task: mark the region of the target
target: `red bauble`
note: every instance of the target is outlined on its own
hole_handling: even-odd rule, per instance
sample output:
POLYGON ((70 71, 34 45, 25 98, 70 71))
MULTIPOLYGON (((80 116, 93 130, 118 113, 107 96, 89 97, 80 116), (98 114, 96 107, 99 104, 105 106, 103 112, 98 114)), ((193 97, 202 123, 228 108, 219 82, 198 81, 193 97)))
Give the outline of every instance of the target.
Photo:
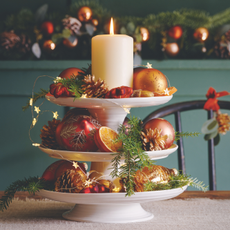
POLYGON ((45 36, 49 36, 54 32, 54 28, 53 23, 49 21, 46 21, 42 23, 40 29, 43 35, 45 36))
POLYGON ((57 169, 61 164, 65 162, 65 160, 59 160, 53 163, 49 166, 47 168, 44 172, 41 178, 47 181, 55 181, 56 179, 56 178, 55 174, 57 169))
POLYGON ((147 129, 151 128, 153 131, 156 127, 158 130, 162 130, 161 133, 162 136, 167 135, 168 137, 166 141, 166 145, 165 147, 166 149, 170 147, 173 143, 175 139, 175 131, 172 125, 167 120, 160 118, 155 118, 150 120, 143 126, 144 130, 147 129))
POLYGON ((74 67, 69 67, 71 68, 68 68, 62 71, 59 75, 59 77, 64 78, 68 78, 75 77, 81 73, 84 73, 84 71, 78 68, 74 67))
POLYGON ((87 187, 80 191, 80 193, 106 193, 110 191, 110 190, 103 185, 99 184, 95 184, 95 185, 92 184, 88 186, 87 187))
POLYGON ((56 130, 56 137, 58 144, 68 150, 77 151, 95 151, 98 149, 94 141, 94 137, 93 137, 96 130, 100 128, 100 124, 98 123, 96 119, 95 119, 90 116, 80 115, 75 115, 75 114, 66 119, 64 119, 58 126, 56 130))
POLYGON ((174 26, 169 29, 168 34, 170 37, 176 40, 180 38, 181 38, 182 34, 183 34, 183 30, 182 30, 181 26, 177 26, 179 25, 175 26, 174 26))

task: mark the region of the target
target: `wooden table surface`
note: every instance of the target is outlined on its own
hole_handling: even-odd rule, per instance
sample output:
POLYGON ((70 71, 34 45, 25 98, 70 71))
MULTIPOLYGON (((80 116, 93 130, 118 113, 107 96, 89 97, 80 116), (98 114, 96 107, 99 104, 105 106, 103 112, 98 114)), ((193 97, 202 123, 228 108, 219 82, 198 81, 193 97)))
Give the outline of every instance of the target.
MULTIPOLYGON (((209 191, 205 192, 199 191, 186 191, 174 198, 172 199, 185 199, 198 198, 202 198, 219 199, 230 199, 230 191, 209 191)), ((43 197, 36 195, 30 194, 27 192, 17 192, 16 191, 15 198, 17 198, 20 200, 24 200, 27 198, 32 199, 36 199, 41 200, 39 199, 44 199, 43 197)), ((0 196, 1 198, 4 194, 4 191, 0 191, 0 196)))

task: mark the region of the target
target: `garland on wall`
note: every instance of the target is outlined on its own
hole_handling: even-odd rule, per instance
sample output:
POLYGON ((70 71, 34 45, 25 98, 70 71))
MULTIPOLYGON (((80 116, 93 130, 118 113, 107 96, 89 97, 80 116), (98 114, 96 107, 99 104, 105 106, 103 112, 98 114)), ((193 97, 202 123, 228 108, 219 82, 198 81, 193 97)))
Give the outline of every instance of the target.
POLYGON ((198 10, 184 9, 171 12, 162 12, 158 14, 151 14, 144 17, 118 17, 95 1, 85 1, 76 2, 71 5, 67 12, 51 12, 47 4, 41 6, 35 13, 28 9, 22 9, 16 14, 8 15, 5 19, 0 22, 0 60, 52 60, 91 59, 91 39, 94 35, 109 33, 109 22, 112 16, 115 20, 115 32, 129 35, 134 38, 134 54, 137 59, 166 59, 170 58, 179 59, 230 59, 230 8, 224 11, 211 16, 206 12, 198 10))

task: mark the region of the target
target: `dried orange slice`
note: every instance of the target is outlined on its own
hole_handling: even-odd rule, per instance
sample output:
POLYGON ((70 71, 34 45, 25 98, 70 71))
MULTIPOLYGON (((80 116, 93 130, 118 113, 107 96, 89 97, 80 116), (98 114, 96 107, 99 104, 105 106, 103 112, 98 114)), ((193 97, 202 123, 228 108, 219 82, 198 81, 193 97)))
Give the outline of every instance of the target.
POLYGON ((174 94, 177 90, 175 87, 170 87, 168 88, 169 94, 170 95, 174 94))
POLYGON ((122 146, 122 142, 117 142, 115 143, 114 141, 118 136, 117 132, 116 132, 112 129, 108 127, 104 126, 101 126, 96 132, 94 136, 94 139, 96 144, 100 151, 105 152, 117 152, 120 147, 122 146))

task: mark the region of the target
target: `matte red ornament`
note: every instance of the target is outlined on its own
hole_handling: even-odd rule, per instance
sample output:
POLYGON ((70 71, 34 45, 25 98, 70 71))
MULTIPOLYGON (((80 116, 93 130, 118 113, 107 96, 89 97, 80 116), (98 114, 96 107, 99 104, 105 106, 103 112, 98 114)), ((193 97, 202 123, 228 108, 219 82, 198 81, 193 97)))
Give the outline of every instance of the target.
POLYGON ((98 122, 98 121, 90 116, 80 115, 74 115, 70 117, 68 118, 70 119, 66 119, 60 123, 56 130, 56 136, 58 143, 62 145, 65 149, 75 151, 97 151, 97 147, 94 140, 94 134, 96 130, 100 128, 101 125, 98 122))
POLYGON ((55 162, 48 166, 44 172, 41 178, 47 181, 54 181, 56 180, 56 176, 55 176, 57 168, 63 163, 66 161, 64 160, 59 160, 55 162))
POLYGON ((153 131, 156 127, 159 130, 161 130, 161 134, 162 136, 167 135, 168 137, 166 141, 166 145, 165 147, 166 149, 170 147, 173 143, 175 139, 175 131, 171 123, 166 120, 162 118, 155 118, 150 120, 144 125, 143 130, 151 128, 153 131))
POLYGON ((134 90, 130 87, 126 86, 122 86, 120 87, 114 88, 109 91, 105 96, 105 98, 128 98, 132 95, 133 91, 134 90))
POLYGON ((183 30, 182 30, 181 26, 177 25, 172 27, 168 30, 168 35, 172 38, 176 40, 180 38, 181 38, 182 34, 183 34, 183 30))
POLYGON ((40 29, 42 33, 44 36, 48 36, 52 35, 52 34, 54 31, 54 27, 53 23, 49 21, 46 21, 42 23, 40 29))

